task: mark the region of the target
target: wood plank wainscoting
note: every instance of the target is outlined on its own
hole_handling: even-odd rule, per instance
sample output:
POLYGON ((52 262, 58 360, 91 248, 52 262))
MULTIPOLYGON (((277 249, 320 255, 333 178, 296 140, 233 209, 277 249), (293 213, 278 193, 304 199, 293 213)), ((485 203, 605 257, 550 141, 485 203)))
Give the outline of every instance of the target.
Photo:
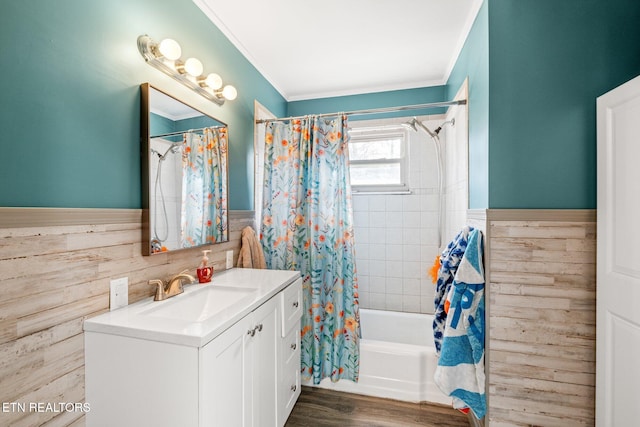
POLYGON ((595 422, 596 251, 596 210, 509 210, 469 211, 467 222, 484 230, 486 237, 485 260, 488 287, 487 302, 487 392, 489 409, 488 420, 491 427, 516 426, 592 426, 595 422))
MULTIPOLYGON (((0 208, 0 401, 3 405, 0 415, 0 425, 31 426, 84 426, 84 414, 78 411, 30 410, 29 403, 84 402, 84 342, 82 328, 84 319, 108 311, 110 278, 129 277, 129 303, 153 295, 153 288, 146 283, 151 278, 166 278, 187 268, 194 271, 202 255, 199 248, 145 257, 141 255, 141 210, 111 209, 0 208), (27 403, 26 410, 21 410, 14 402, 27 403)), ((253 211, 229 211, 230 241, 212 246, 210 258, 216 270, 225 270, 225 252, 233 249, 235 262, 239 253, 242 227, 254 224, 253 211)))

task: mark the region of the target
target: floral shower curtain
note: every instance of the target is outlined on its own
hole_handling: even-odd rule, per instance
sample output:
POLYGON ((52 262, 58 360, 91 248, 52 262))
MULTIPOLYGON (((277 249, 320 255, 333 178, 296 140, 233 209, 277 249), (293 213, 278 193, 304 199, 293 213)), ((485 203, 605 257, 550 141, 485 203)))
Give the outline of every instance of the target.
POLYGON ((268 268, 298 270, 302 274, 304 311, 301 324, 302 376, 305 380, 313 379, 315 385, 327 376, 336 381, 342 378, 357 381, 359 368, 359 335, 358 287, 356 277, 351 199, 348 166, 347 135, 347 122, 346 115, 329 119, 312 117, 286 122, 270 122, 266 128, 265 164, 261 239, 268 268))
POLYGON ((227 240, 228 229, 226 222, 227 201, 226 196, 227 178, 227 128, 204 128, 202 135, 192 132, 183 133, 182 168, 182 190, 181 233, 182 247, 190 247, 227 240))

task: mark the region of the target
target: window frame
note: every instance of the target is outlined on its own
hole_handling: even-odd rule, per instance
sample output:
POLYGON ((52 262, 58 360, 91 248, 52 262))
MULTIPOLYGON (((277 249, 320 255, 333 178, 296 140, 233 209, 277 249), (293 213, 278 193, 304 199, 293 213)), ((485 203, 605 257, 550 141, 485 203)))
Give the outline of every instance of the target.
POLYGON ((401 148, 401 157, 397 159, 381 159, 357 160, 349 159, 350 165, 400 164, 400 177, 401 183, 397 184, 379 184, 351 185, 352 194, 403 194, 411 192, 409 184, 409 144, 409 137, 408 130, 398 123, 392 125, 381 125, 352 127, 349 131, 349 144, 353 143, 354 139, 358 143, 375 142, 373 141, 387 140, 392 138, 400 140, 401 148))

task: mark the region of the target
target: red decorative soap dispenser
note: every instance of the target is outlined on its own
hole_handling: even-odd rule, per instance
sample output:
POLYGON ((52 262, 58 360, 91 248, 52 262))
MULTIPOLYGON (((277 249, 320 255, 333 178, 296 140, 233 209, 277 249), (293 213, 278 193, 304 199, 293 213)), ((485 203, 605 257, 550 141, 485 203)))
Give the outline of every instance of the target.
POLYGON ((203 256, 200 265, 197 270, 197 276, 200 283, 206 283, 210 282, 213 274, 213 267, 208 266, 209 260, 207 254, 211 252, 211 250, 203 250, 203 256))

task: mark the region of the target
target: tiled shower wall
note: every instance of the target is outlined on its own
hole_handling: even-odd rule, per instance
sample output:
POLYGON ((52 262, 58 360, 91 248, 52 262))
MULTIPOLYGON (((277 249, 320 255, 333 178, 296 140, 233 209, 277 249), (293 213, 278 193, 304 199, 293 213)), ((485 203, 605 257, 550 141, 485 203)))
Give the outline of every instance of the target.
MULTIPOLYGON (((437 190, 437 170, 434 144, 430 137, 422 132, 409 132, 409 183, 412 194, 354 194, 353 200, 357 266, 361 307, 366 308, 411 312, 433 312, 433 285, 426 272, 439 252, 438 246, 437 213, 439 201, 437 190)), ((349 122, 352 127, 400 124, 409 118, 400 118, 349 122)), ((419 116, 429 128, 434 129, 444 121, 444 116, 419 116)))

